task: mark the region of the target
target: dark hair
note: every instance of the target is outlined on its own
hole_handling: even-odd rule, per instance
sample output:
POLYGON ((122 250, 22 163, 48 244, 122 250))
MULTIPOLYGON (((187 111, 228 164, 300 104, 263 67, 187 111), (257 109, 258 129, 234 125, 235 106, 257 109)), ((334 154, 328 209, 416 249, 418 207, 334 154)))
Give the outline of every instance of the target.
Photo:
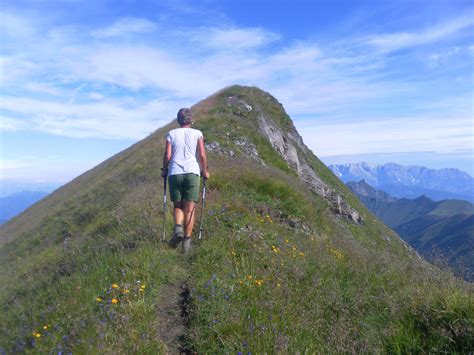
POLYGON ((180 125, 185 125, 192 124, 193 122, 192 117, 192 113, 190 109, 188 108, 182 108, 178 111, 177 116, 177 120, 180 125))

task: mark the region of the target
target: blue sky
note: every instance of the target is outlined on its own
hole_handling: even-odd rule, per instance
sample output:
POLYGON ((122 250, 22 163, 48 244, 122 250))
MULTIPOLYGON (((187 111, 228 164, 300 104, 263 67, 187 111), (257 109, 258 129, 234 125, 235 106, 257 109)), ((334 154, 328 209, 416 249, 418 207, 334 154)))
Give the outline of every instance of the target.
POLYGON ((225 86, 233 84, 255 85, 271 93, 283 104, 309 147, 327 163, 365 161, 380 163, 391 161, 398 163, 434 167, 457 167, 474 175, 473 85, 474 81, 474 7, 471 1, 213 1, 20 1, 3 0, 0 14, 1 30, 0 64, 1 72, 0 126, 1 138, 1 178, 28 181, 67 181, 144 137, 172 119, 179 108, 193 104, 225 86))

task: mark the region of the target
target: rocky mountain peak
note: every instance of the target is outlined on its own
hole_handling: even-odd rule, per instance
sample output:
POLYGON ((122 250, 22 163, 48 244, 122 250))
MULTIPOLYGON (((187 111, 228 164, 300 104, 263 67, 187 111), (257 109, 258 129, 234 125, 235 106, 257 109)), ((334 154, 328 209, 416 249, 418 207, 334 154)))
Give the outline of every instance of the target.
MULTIPOLYGON (((358 211, 349 205, 343 195, 323 181, 311 165, 309 158, 313 154, 304 143, 302 138, 296 129, 292 121, 282 106, 274 97, 260 89, 252 87, 233 86, 218 93, 225 102, 226 106, 234 115, 243 119, 248 119, 252 120, 256 130, 262 134, 280 156, 305 184, 313 191, 326 200, 335 214, 348 219, 356 223, 364 223, 358 211)), ((259 156, 254 144, 244 137, 232 143, 242 146, 246 155, 265 165, 265 160, 259 156)), ((236 154, 231 150, 224 150, 214 142, 209 142, 207 148, 232 157, 236 154)))

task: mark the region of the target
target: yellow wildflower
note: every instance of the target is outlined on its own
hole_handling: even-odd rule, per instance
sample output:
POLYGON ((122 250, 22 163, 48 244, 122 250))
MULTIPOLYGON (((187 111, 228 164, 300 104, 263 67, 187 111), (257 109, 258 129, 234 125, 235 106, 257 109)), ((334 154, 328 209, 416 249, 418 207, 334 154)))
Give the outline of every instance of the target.
POLYGON ((96 300, 97 302, 101 302, 102 300, 102 298, 101 297, 97 297, 96 300))
POLYGON ((41 334, 40 333, 36 333, 35 336, 36 338, 40 338, 41 336, 41 334))
POLYGON ((239 280, 239 284, 242 285, 243 283, 243 281, 241 280, 239 280))
POLYGON ((146 287, 146 285, 141 285, 140 287, 141 289, 145 289, 146 287))
POLYGON ((285 239, 285 243, 289 243, 289 240, 287 239, 285 239))
POLYGON ((130 291, 127 289, 125 289, 122 291, 124 294, 128 294, 130 291))
POLYGON ((252 275, 248 275, 247 277, 250 281, 253 277, 252 275))
POLYGON ((117 304, 119 302, 118 299, 114 298, 111 300, 112 305, 113 304, 117 304))
POLYGON ((300 256, 304 257, 305 253, 304 255, 304 252, 300 252, 300 254, 299 252, 300 256))
POLYGON ((331 253, 338 259, 342 259, 344 257, 342 253, 336 249, 330 248, 331 253))
POLYGON ((279 283, 276 284, 278 285, 276 286, 281 287, 281 284, 279 283))
POLYGON ((48 325, 44 325, 43 328, 45 330, 47 330, 49 326, 48 325))
POLYGON ((114 283, 113 285, 112 283, 112 288, 116 289, 119 288, 119 285, 114 283))

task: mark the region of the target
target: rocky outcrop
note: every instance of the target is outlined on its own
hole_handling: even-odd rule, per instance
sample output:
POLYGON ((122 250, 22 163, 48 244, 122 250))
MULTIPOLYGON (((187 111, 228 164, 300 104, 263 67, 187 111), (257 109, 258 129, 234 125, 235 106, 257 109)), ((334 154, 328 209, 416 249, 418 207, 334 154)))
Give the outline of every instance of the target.
MULTIPOLYGON (((232 108, 233 112, 239 116, 246 116, 251 113, 257 117, 258 128, 268 139, 272 146, 278 153, 298 175, 301 180, 307 186, 328 202, 331 209, 336 215, 346 218, 358 224, 363 223, 363 219, 357 211, 347 203, 345 199, 332 188, 323 181, 309 164, 307 156, 311 153, 296 129, 292 123, 289 128, 285 130, 277 126, 276 122, 273 118, 268 116, 258 105, 253 107, 240 97, 236 96, 230 96, 226 98, 226 105, 232 108)), ((255 146, 244 137, 232 141, 236 150, 225 147, 216 142, 206 144, 206 150, 231 158, 237 155, 243 155, 257 161, 261 164, 265 165, 264 161, 259 155, 255 146)), ((284 109, 280 104, 282 111, 284 109)))
POLYGON ((237 96, 229 96, 226 101, 227 101, 227 106, 232 106, 235 108, 237 108, 237 112, 235 112, 239 115, 241 115, 246 112, 250 112, 253 110, 252 106, 251 106, 243 100, 238 98, 237 96))
POLYGON ((257 150, 255 145, 247 140, 244 136, 233 141, 236 149, 230 149, 222 146, 217 142, 205 143, 206 151, 210 152, 231 158, 239 156, 245 156, 258 162, 263 165, 266 165, 264 161, 260 157, 257 150))
MULTIPOLYGON (((276 125, 275 120, 268 116, 258 107, 253 107, 242 99, 235 96, 229 96, 226 101, 228 106, 232 106, 236 109, 236 113, 240 115, 254 111, 257 113, 259 130, 267 137, 272 146, 279 154, 298 175, 301 180, 311 189, 327 201, 335 214, 348 219, 358 224, 363 223, 363 220, 357 211, 349 205, 341 195, 325 183, 321 179, 307 161, 306 155, 309 154, 309 150, 305 145, 301 137, 294 126, 292 125, 285 131, 276 125)), ((262 162, 254 146, 247 155, 262 162)), ((239 144, 235 142, 237 146, 244 147, 250 143, 245 140, 239 144)), ((246 149, 247 153, 250 150, 246 149)))
POLYGON ((306 160, 304 154, 308 149, 304 144, 302 138, 293 126, 289 131, 284 132, 276 126, 271 118, 267 118, 262 112, 258 118, 259 126, 262 131, 268 138, 274 149, 283 157, 290 167, 294 169, 302 181, 312 190, 329 202, 332 210, 335 214, 345 217, 357 223, 362 223, 363 221, 359 213, 346 202, 344 198, 333 189, 323 182, 306 160))

